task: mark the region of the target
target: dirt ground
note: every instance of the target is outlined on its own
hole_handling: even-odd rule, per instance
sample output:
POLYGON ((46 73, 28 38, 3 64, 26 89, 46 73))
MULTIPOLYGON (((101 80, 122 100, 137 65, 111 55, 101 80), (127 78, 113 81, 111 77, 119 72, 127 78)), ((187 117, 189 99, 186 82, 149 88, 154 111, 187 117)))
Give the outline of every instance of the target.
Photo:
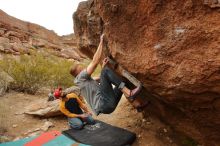
MULTIPOLYGON (((46 121, 49 121, 53 123, 54 127, 49 128, 49 130, 57 130, 61 131, 69 128, 68 127, 66 117, 62 116, 51 118, 46 119, 23 114, 25 107, 32 103, 40 98, 44 98, 47 99, 46 95, 31 95, 20 93, 14 92, 10 92, 0 98, 0 129, 1 141, 9 141, 34 135, 42 133, 43 131, 38 129, 43 126, 46 121)), ((123 97, 119 104, 117 108, 112 114, 106 115, 103 114, 95 118, 110 124, 116 126, 129 130, 137 134, 137 138, 133 146, 178 146, 171 137, 172 133, 168 126, 165 125, 156 119, 151 117, 143 118, 141 113, 139 113, 128 103, 124 97, 123 97)))

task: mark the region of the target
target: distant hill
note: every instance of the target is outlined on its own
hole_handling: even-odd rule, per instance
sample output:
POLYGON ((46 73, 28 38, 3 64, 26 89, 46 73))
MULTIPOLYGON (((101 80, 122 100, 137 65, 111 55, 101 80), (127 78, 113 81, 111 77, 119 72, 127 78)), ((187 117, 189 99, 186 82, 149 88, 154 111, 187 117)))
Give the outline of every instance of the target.
POLYGON ((25 54, 29 54, 31 50, 42 51, 46 51, 55 55, 61 57, 69 59, 80 60, 85 57, 78 50, 76 46, 76 43, 74 34, 72 34, 65 36, 59 36, 53 31, 36 24, 20 20, 5 13, 4 11, 0 10, 0 56, 4 54, 11 54, 16 55, 25 54))

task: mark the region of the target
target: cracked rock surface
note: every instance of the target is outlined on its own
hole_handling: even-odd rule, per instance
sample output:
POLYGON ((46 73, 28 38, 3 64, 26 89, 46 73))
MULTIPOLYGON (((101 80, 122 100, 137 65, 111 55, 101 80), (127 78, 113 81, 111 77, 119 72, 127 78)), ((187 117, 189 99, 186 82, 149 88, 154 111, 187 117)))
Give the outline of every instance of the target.
POLYGON ((173 0, 169 1, 155 0, 150 1, 142 0, 90 0, 85 2, 81 2, 77 11, 73 14, 74 24, 74 29, 80 51, 90 57, 92 57, 98 45, 100 36, 104 31, 106 38, 106 47, 110 54, 125 68, 143 82, 144 86, 151 97, 152 104, 144 111, 158 116, 163 121, 169 124, 179 132, 189 136, 203 144, 216 146, 220 144, 220 86, 220 15, 218 7, 212 8, 206 6, 214 3, 206 2, 202 0, 189 0, 181 1, 173 0))

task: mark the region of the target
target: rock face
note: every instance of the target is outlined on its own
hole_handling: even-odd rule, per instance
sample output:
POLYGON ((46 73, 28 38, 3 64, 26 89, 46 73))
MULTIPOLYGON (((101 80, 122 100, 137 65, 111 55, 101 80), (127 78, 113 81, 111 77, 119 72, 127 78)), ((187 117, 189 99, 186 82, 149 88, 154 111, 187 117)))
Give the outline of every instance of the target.
POLYGON ((207 146, 213 145, 214 146, 220 145, 220 47, 220 24, 219 1, 188 0, 182 1, 173 0, 169 1, 157 0, 148 1, 144 0, 90 0, 86 2, 81 2, 77 10, 73 15, 74 23, 74 31, 77 38, 77 42, 79 49, 90 57, 93 55, 98 45, 100 34, 104 31, 106 38, 106 48, 114 58, 118 62, 125 68, 143 82, 152 104, 146 111, 158 116, 165 122, 169 124, 177 131, 187 135, 207 146))
POLYGON ((80 60, 84 57, 76 48, 75 39, 74 35, 65 36, 61 37, 52 31, 48 30, 45 28, 36 24, 31 23, 23 21, 20 20, 8 15, 0 9, 0 52, 3 53, 7 53, 16 55, 25 54, 29 54, 31 50, 35 50, 46 49, 55 55, 58 56, 70 59, 80 60))

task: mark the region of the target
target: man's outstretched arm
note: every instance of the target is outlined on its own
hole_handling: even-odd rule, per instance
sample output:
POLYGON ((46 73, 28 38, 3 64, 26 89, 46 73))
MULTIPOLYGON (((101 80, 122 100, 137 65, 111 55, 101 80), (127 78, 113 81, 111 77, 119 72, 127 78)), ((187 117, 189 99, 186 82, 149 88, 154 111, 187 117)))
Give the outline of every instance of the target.
POLYGON ((101 59, 101 57, 103 50, 103 39, 104 35, 102 35, 100 39, 100 42, 97 50, 93 57, 92 61, 91 62, 88 66, 86 70, 89 75, 91 75, 95 70, 101 59))

